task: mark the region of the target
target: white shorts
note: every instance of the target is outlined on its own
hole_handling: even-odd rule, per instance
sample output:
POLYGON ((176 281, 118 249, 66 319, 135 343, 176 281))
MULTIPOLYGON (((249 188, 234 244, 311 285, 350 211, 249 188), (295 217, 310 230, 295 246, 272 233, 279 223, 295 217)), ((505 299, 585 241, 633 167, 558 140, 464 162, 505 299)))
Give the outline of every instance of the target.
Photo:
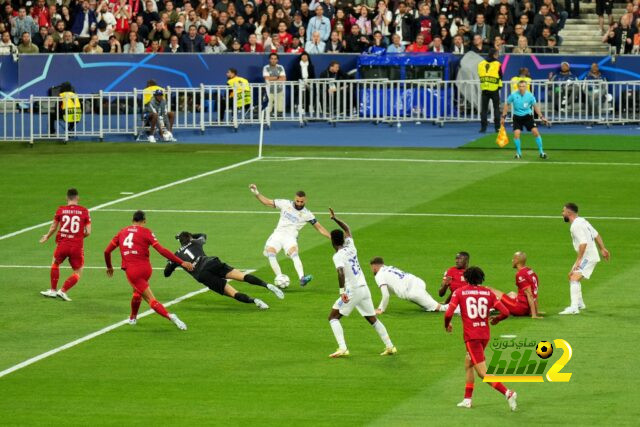
POLYGON ((266 248, 269 247, 275 248, 277 254, 280 250, 284 250, 288 255, 290 249, 297 246, 297 238, 288 234, 278 232, 274 232, 266 241, 265 246, 264 255, 267 256, 266 248))
POLYGON ((363 317, 368 316, 375 316, 375 311, 369 289, 366 285, 346 291, 349 297, 349 302, 345 303, 339 297, 332 308, 338 310, 341 315, 346 316, 350 315, 355 307, 363 317))
POLYGON ((412 302, 422 307, 426 311, 435 311, 438 305, 438 302, 430 296, 430 295, 426 290, 426 285, 424 281, 418 278, 418 282, 414 282, 411 287, 411 289, 407 299, 412 302))
POLYGON ((591 261, 587 258, 583 258, 581 263, 576 270, 576 272, 580 273, 585 279, 589 279, 592 274, 594 269, 598 262, 599 261, 591 261))

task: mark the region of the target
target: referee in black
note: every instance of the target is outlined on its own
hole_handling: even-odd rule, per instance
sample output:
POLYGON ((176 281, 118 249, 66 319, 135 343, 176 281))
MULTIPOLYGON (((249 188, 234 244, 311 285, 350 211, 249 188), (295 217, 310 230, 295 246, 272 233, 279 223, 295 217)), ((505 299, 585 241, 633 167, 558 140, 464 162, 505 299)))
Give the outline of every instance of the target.
POLYGON ((501 64, 498 60, 498 49, 490 49, 486 60, 481 61, 478 65, 478 72, 482 94, 481 95, 481 126, 480 133, 486 132, 488 121, 488 109, 490 100, 493 105, 494 126, 497 133, 500 128, 500 116, 499 112, 500 96, 500 90, 502 87, 502 75, 501 64))
MULTIPOLYGON (((175 237, 180 241, 181 247, 175 254, 178 258, 192 263, 194 267, 193 271, 188 272, 199 282, 220 295, 225 295, 244 303, 253 303, 260 309, 266 309, 270 307, 263 301, 239 292, 227 283, 227 279, 245 282, 266 288, 272 292, 280 299, 284 299, 284 293, 274 285, 265 282, 257 277, 250 274, 246 274, 224 263, 217 257, 208 257, 204 251, 203 246, 206 242, 207 234, 194 234, 184 231, 175 237)), ((169 260, 164 271, 164 276, 169 277, 179 265, 169 260)))

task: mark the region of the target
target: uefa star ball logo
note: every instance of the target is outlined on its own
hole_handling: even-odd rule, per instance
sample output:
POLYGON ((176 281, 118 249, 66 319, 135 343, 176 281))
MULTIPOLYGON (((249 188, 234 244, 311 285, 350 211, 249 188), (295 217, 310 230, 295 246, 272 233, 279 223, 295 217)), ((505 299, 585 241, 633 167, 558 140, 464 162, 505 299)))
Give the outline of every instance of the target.
POLYGON ((536 354, 542 359, 548 359, 553 353, 553 347, 551 343, 547 341, 541 341, 537 344, 536 349, 536 354))

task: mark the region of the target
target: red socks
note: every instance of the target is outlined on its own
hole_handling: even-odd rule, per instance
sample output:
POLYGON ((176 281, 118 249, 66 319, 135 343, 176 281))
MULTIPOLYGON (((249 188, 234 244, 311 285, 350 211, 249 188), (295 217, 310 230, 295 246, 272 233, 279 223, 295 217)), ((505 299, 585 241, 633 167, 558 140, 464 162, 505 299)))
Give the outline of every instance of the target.
POLYGON ((142 298, 140 294, 134 291, 133 296, 131 302, 131 312, 130 319, 136 319, 138 314, 139 308, 141 304, 142 298))
POLYGON ((80 277, 77 273, 73 273, 64 283, 62 290, 62 292, 66 292, 70 289, 78 282, 80 277))
POLYGON ((50 273, 50 277, 51 289, 55 291, 57 287, 58 282, 60 273, 58 264, 53 263, 51 267, 50 273))
POLYGON ((467 383, 465 387, 465 391, 464 398, 467 399, 471 399, 472 397, 473 392, 474 388, 474 383, 467 383))
POLYGON ((493 388, 504 395, 506 395, 507 391, 508 391, 506 387, 501 383, 499 382, 495 382, 497 383, 489 383, 493 388))
POLYGON ((169 319, 169 314, 165 307, 159 302, 155 299, 150 302, 150 307, 160 315, 168 319, 169 319))

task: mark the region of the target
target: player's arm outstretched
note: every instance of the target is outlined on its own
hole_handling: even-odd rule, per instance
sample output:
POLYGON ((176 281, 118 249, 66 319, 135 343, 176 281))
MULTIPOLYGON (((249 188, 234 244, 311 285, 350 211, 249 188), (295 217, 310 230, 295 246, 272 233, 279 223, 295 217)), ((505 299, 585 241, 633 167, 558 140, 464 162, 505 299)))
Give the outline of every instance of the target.
POLYGON ((503 107, 503 111, 501 117, 501 122, 500 120, 501 126, 504 126, 506 118, 509 112, 509 109, 510 103, 508 98, 507 102, 504 103, 503 107))
POLYGON ((325 237, 330 239, 331 238, 330 234, 327 229, 318 222, 314 222, 313 226, 319 233, 325 237))
POLYGON ((345 234, 345 237, 348 238, 352 237, 352 235, 349 226, 345 223, 336 217, 335 214, 334 210, 331 208, 329 208, 330 218, 331 219, 338 224, 345 234))
POLYGON ((544 317, 540 316, 539 315, 538 310, 537 303, 534 299, 533 294, 530 288, 528 288, 524 289, 524 291, 525 296, 526 296, 529 307, 530 308, 531 318, 536 319, 540 319, 544 317))
POLYGON ((160 243, 156 241, 151 246, 161 255, 170 261, 180 265, 183 268, 189 271, 193 271, 194 267, 192 263, 184 261, 179 258, 174 254, 167 249, 163 247, 160 243))
POLYGON ((380 303, 378 307, 375 311, 376 315, 379 315, 385 312, 388 306, 388 304, 390 299, 390 295, 387 284, 384 284, 380 286, 380 290, 382 295, 382 298, 380 303))
POLYGON ((42 236, 39 241, 40 243, 44 243, 56 232, 59 225, 59 221, 54 220, 51 225, 47 233, 42 236))
POLYGON ((249 188, 250 190, 263 205, 270 207, 275 208, 275 204, 274 200, 268 198, 261 194, 260 193, 256 185, 254 184, 250 184, 249 188))

